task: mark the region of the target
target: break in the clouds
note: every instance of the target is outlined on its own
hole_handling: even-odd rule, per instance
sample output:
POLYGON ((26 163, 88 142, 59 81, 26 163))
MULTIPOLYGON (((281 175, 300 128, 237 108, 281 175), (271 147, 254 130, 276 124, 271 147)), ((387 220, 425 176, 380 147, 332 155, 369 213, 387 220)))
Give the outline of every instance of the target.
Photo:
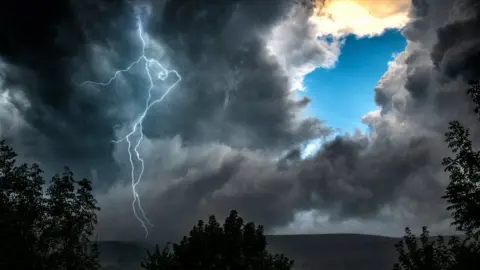
MULTIPOLYGON (((299 79, 294 70, 303 66, 331 65, 332 59, 328 45, 317 43, 318 37, 311 19, 315 11, 312 6, 288 0, 243 1, 178 1, 141 2, 149 8, 144 22, 148 46, 147 53, 179 71, 183 78, 182 83, 160 104, 149 113, 143 127, 146 138, 140 148, 146 163, 145 176, 138 187, 147 216, 157 226, 151 229, 151 241, 180 236, 198 219, 213 213, 223 215, 232 208, 272 230, 290 231, 305 223, 305 216, 323 232, 339 229, 368 233, 396 234, 399 227, 429 225, 443 230, 448 222, 440 196, 447 180, 440 164, 442 157, 448 155, 442 136, 449 120, 460 119, 471 127, 476 119, 470 112, 465 81, 477 76, 479 8, 475 1, 415 0, 408 11, 409 21, 402 30, 409 43, 405 51, 397 56, 371 94, 382 110, 368 114, 363 120, 371 126, 371 135, 359 134, 337 138, 324 144, 322 149, 305 160, 299 150, 306 142, 327 137, 331 130, 318 119, 301 117, 302 109, 308 105, 308 99, 297 100, 292 90, 299 79), (291 38, 282 40, 280 32, 291 38)), ((123 75, 109 87, 86 87, 79 84, 84 80, 104 80, 139 56, 140 50, 135 27, 136 2, 86 1, 58 1, 56 9, 46 9, 35 1, 8 1, 8 7, 0 10, 0 52, 2 61, 1 136, 11 142, 23 159, 37 161, 51 173, 68 163, 78 175, 94 177, 97 197, 102 207, 99 218, 98 232, 102 239, 141 239, 144 232, 132 215, 128 160, 125 145, 109 143, 125 133, 144 103, 148 83, 140 68, 123 75), (24 11, 23 16, 11 10, 24 11)), ((398 9, 394 6, 377 12, 385 16, 398 9)))
POLYGON ((276 58, 278 62, 287 73, 291 81, 291 88, 297 90, 305 90, 304 81, 305 76, 318 68, 334 68, 339 56, 346 37, 352 34, 358 38, 372 37, 382 35, 386 30, 393 29, 400 30, 406 25, 410 17, 408 12, 410 7, 410 0, 309 0, 305 1, 299 1, 307 5, 297 5, 290 9, 283 19, 278 22, 272 29, 270 35, 265 36, 269 50, 276 58), (306 6, 310 7, 308 9, 302 8, 306 6))

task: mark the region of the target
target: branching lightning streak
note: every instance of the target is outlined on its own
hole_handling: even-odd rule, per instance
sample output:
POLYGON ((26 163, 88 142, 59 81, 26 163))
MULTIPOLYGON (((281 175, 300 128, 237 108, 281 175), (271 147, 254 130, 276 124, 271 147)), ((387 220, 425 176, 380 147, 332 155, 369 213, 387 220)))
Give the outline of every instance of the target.
POLYGON ((147 224, 153 227, 153 225, 147 217, 141 205, 140 197, 136 190, 137 186, 141 181, 145 168, 145 164, 139 152, 138 148, 141 144, 144 135, 143 134, 142 127, 143 121, 151 107, 163 101, 166 96, 172 91, 182 79, 182 78, 176 70, 168 70, 161 65, 157 60, 149 58, 145 55, 146 43, 144 38, 143 27, 140 18, 138 18, 137 23, 138 36, 142 44, 142 53, 140 57, 126 68, 121 70, 117 70, 111 78, 105 82, 86 81, 82 83, 82 85, 91 84, 106 86, 113 82, 120 74, 131 70, 134 66, 143 62, 145 63, 145 71, 150 83, 148 89, 148 97, 145 104, 144 110, 133 124, 131 131, 126 135, 118 140, 112 141, 115 143, 126 141, 128 145, 128 151, 131 168, 131 185, 133 196, 132 207, 134 215, 144 229, 145 231, 145 238, 147 238, 149 233, 147 226, 147 224), (152 90, 155 88, 154 77, 150 68, 153 66, 160 70, 156 75, 158 79, 165 80, 170 74, 174 74, 177 79, 173 84, 169 86, 163 94, 159 98, 155 99, 152 98, 152 90), (140 168, 137 178, 135 175, 134 155, 140 163, 140 168), (138 132, 139 133, 139 137, 135 143, 130 139, 138 132), (137 213, 136 206, 141 211, 141 218, 137 213), (133 154, 132 151, 132 144, 133 148, 133 154))

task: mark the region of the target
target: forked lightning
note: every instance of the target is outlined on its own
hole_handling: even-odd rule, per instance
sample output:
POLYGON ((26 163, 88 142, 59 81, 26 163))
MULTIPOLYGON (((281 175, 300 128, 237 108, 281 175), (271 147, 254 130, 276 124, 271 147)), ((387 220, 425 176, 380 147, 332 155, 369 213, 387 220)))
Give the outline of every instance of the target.
POLYGON ((119 74, 130 71, 130 69, 139 64, 144 63, 145 72, 149 80, 148 95, 143 112, 139 116, 136 121, 133 122, 131 131, 123 137, 113 142, 118 143, 126 141, 128 145, 128 151, 131 168, 131 185, 133 196, 132 206, 134 215, 141 224, 145 231, 145 238, 148 237, 149 230, 148 232, 147 224, 153 226, 147 217, 141 205, 140 197, 136 189, 137 185, 141 182, 145 167, 144 161, 142 158, 138 149, 143 139, 143 134, 142 127, 143 121, 151 107, 158 103, 162 102, 167 95, 173 90, 182 79, 182 78, 176 70, 168 70, 155 59, 149 58, 145 55, 146 45, 143 28, 140 16, 137 19, 137 33, 142 45, 142 52, 140 57, 126 68, 121 70, 117 70, 109 80, 102 82, 86 81, 82 83, 83 85, 92 84, 104 86, 108 85, 114 81, 119 74), (177 79, 174 83, 167 88, 163 95, 156 99, 152 99, 152 92, 155 87, 154 79, 155 75, 159 79, 163 81, 171 75, 172 73, 177 79), (137 177, 135 177, 135 173, 134 154, 136 159, 140 162, 140 169, 137 177), (138 132, 139 135, 138 139, 132 141, 132 136, 138 132), (138 215, 136 207, 140 210, 141 216, 138 215))

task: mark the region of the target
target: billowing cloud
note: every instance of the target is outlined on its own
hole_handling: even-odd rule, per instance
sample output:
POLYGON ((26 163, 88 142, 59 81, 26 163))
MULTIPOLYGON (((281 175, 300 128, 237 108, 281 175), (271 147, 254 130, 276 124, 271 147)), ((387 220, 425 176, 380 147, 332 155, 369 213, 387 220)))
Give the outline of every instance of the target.
MULTIPOLYGON (((95 179, 95 188, 100 197, 114 186, 129 189, 129 164, 125 150, 126 145, 111 143, 131 128, 131 122, 140 112, 147 96, 147 79, 140 68, 133 68, 131 72, 120 75, 116 81, 105 87, 80 84, 84 80, 103 81, 138 57, 141 50, 136 28, 137 3, 129 3, 102 1, 59 1, 53 11, 33 2, 9 1, 8 8, 1 9, 0 44, 2 85, 2 137, 14 145, 23 160, 40 162, 47 176, 59 170, 67 163, 79 176, 87 176, 95 179), (12 10, 19 10, 24 13, 14 16, 12 10)), ((268 50, 264 38, 294 6, 290 1, 248 1, 226 1, 222 4, 185 1, 141 3, 149 8, 150 17, 144 17, 145 33, 148 44, 147 53, 180 72, 183 78, 182 82, 162 104, 152 109, 146 118, 143 127, 146 139, 151 141, 181 138, 179 147, 193 156, 187 160, 175 160, 180 157, 174 153, 165 162, 179 165, 175 168, 160 170, 161 164, 149 164, 159 170, 150 173, 150 184, 161 186, 173 177, 181 179, 198 164, 203 164, 192 149, 207 149, 201 145, 212 145, 214 152, 209 155, 220 164, 211 168, 211 174, 216 175, 226 161, 219 151, 225 146, 231 156, 242 156, 235 151, 261 152, 260 159, 275 159, 286 150, 297 147, 307 141, 329 135, 330 131, 319 119, 301 117, 302 109, 308 105, 309 99, 297 99, 291 88, 291 82, 285 71, 268 50)), ((162 149, 153 147, 143 149, 142 154, 148 156, 162 149)), ((123 202, 128 209, 130 194, 126 193, 123 202)), ((108 206, 102 205, 107 210, 101 214, 109 217, 108 206)), ((104 217, 101 224, 111 224, 104 217)), ((213 191, 209 185, 204 192, 213 191)), ((207 182, 214 178, 205 176, 207 182)))
POLYGON ((406 25, 409 20, 408 13, 411 0, 315 0, 316 7, 314 16, 311 19, 316 25, 317 32, 322 35, 331 35, 335 37, 339 37, 350 34, 353 34, 360 37, 381 35, 386 29, 399 29, 406 25))
MULTIPOLYGON (((366 233, 397 234, 404 225, 431 225, 440 230, 447 230, 448 218, 440 197, 448 180, 440 164, 440 158, 449 154, 443 142, 443 134, 450 120, 459 119, 472 128, 477 143, 478 133, 465 90, 467 78, 478 76, 478 67, 472 61, 478 58, 478 8, 473 0, 415 0, 408 13, 410 18, 402 33, 409 40, 406 50, 397 56, 372 93, 381 110, 365 115, 364 120, 371 128, 371 135, 358 134, 337 137, 324 143, 319 151, 303 159, 300 149, 310 141, 326 139, 332 132, 318 119, 301 117, 302 110, 308 105, 309 99, 297 99, 291 90, 295 83, 295 69, 307 63, 313 66, 331 63, 330 49, 316 42, 316 26, 310 19, 314 10, 297 6, 294 1, 262 0, 215 1, 147 1, 150 17, 144 21, 149 47, 147 52, 181 73, 184 81, 165 101, 150 112, 144 124, 145 140, 140 149, 146 163, 144 179, 138 187, 147 215, 155 225, 151 230, 151 242, 182 235, 197 219, 212 214, 225 215, 231 208, 238 209, 243 216, 263 224, 271 231, 290 231, 303 224, 308 232, 322 231, 349 230, 366 233), (281 41, 282 32, 293 39, 281 41)), ((18 1, 8 1, 17 10, 28 7, 23 17, 7 9, 0 9, 0 40, 2 96, 0 100, 2 136, 14 144, 25 159, 40 161, 50 174, 65 164, 71 165, 77 174, 94 177, 97 196, 102 207, 98 230, 101 239, 141 239, 143 231, 131 213, 130 171, 125 145, 109 143, 129 129, 133 117, 140 111, 146 97, 146 79, 138 69, 122 76, 110 87, 85 87, 78 84, 83 80, 104 80, 138 56, 139 48, 135 29, 135 4, 106 1, 59 1, 57 10, 48 9, 34 1, 27 5, 18 1)), ((385 11, 370 11, 388 16, 385 11)))
POLYGON ((334 40, 328 41, 319 37, 322 34, 317 31, 317 25, 311 21, 312 9, 307 9, 302 6, 294 6, 289 12, 286 17, 273 27, 270 34, 265 37, 269 52, 273 55, 289 77, 291 81, 291 88, 295 90, 305 90, 303 83, 305 76, 318 68, 330 68, 334 67, 338 59, 343 41, 341 40, 334 40))

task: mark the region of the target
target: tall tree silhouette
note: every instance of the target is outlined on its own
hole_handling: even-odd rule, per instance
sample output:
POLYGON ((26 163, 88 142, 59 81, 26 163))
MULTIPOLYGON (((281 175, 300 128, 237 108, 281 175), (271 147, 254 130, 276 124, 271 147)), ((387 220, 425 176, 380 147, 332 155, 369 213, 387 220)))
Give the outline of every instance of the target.
POLYGON ((4 141, 0 141, 0 269, 45 269, 53 270, 58 269, 79 270, 100 268, 98 257, 98 248, 95 242, 91 240, 96 222, 96 213, 99 209, 92 194, 91 182, 86 179, 75 180, 72 173, 67 167, 61 175, 55 175, 47 186, 40 168, 36 163, 30 166, 25 164, 17 165, 15 152, 4 141))
POLYGON ((222 270, 226 269, 235 270, 288 270, 293 269, 294 262, 283 255, 275 254, 270 254, 266 249, 267 243, 262 226, 256 227, 253 222, 244 223, 243 219, 239 217, 236 211, 232 211, 226 219, 222 227, 213 215, 211 215, 207 224, 200 220, 196 226, 194 226, 189 235, 184 237, 179 244, 167 245, 161 252, 158 246, 158 244, 153 252, 148 251, 147 256, 141 265, 143 269, 152 270, 180 270, 195 269, 222 270))
MULTIPOLYGON (((455 157, 447 157, 443 159, 442 164, 449 175, 450 181, 442 198, 448 202, 447 210, 451 213, 453 220, 452 224, 458 231, 467 235, 463 240, 458 237, 451 237, 447 243, 441 235, 435 241, 430 240, 428 228, 424 227, 419 241, 409 228, 406 229, 406 237, 396 245, 399 256, 399 262, 393 266, 395 270, 453 270, 480 269, 480 243, 479 239, 480 219, 480 151, 475 150, 471 141, 469 129, 462 126, 459 121, 451 121, 445 136, 445 140, 455 157)), ((478 81, 471 81, 471 86, 467 92, 470 96, 475 105, 475 113, 480 115, 480 86, 478 81)))
MULTIPOLYGON (((451 211, 454 221, 452 225, 455 225, 458 230, 467 233, 467 235, 473 235, 478 234, 480 227, 480 152, 474 149, 470 137, 469 129, 462 126, 459 121, 451 121, 449 130, 445 135, 449 147, 456 156, 452 158, 450 157, 444 158, 442 163, 449 174, 450 182, 443 197, 449 204, 447 210, 451 211)), ((468 92, 475 105, 475 113, 480 116, 480 86, 478 81, 473 81, 468 92)))

